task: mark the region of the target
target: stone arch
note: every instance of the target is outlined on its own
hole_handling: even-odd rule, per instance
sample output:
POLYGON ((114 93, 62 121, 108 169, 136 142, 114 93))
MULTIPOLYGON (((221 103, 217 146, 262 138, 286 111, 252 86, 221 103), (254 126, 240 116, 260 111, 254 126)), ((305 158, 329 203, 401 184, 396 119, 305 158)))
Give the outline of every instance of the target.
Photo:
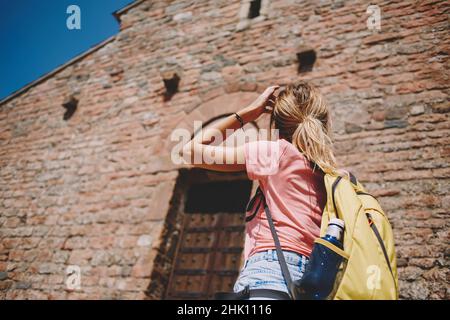
MULTIPOLYGON (((175 262, 176 250, 180 236, 184 214, 180 211, 183 206, 185 196, 184 194, 189 182, 205 179, 213 181, 223 179, 227 181, 245 179, 245 174, 238 173, 229 177, 225 176, 187 167, 174 165, 173 169, 178 169, 179 175, 174 192, 170 201, 171 205, 166 218, 164 227, 161 236, 161 245, 155 260, 155 265, 147 291, 146 290, 147 299, 162 299, 166 294, 172 269, 175 262), (203 175, 206 177, 198 177, 203 175)), ((172 128, 174 129, 186 129, 192 134, 194 130, 194 121, 201 121, 205 124, 215 120, 222 115, 230 114, 238 111, 252 102, 260 95, 256 92, 241 91, 222 95, 202 103, 189 113, 172 128)), ((253 123, 258 129, 267 126, 269 122, 269 117, 264 117, 253 123)), ((171 142, 170 135, 166 139, 165 148, 170 155, 172 146, 177 142, 171 142)), ((253 184, 251 194, 255 188, 253 184)))
POLYGON ((199 121, 206 122, 215 117, 221 114, 226 114, 235 112, 239 110, 250 103, 258 97, 258 93, 252 92, 234 92, 236 93, 225 94, 205 102, 201 104, 187 115, 176 127, 179 128, 185 128, 193 131, 193 125, 194 121, 199 121))
MULTIPOLYGON (((173 129, 185 129, 192 133, 194 129, 194 121, 201 121, 206 123, 220 115, 233 113, 238 111, 256 99, 260 95, 256 92, 245 92, 241 91, 222 95, 201 104, 189 113, 179 122, 175 125, 173 129)), ((170 141, 170 137, 168 137, 165 150, 170 154, 171 149, 175 143, 170 141)), ((256 122, 259 128, 263 127, 266 120, 260 119, 256 122)))

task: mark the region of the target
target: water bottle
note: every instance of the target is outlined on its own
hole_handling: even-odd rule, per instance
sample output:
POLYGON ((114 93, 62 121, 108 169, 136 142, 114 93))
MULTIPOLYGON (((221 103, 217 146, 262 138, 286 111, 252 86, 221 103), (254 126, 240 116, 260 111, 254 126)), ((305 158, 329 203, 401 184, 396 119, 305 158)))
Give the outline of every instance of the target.
MULTIPOLYGON (((315 243, 310 258, 309 263, 305 271, 303 278, 295 284, 295 295, 297 299, 323 300, 327 298, 333 289, 338 270, 343 258, 332 250, 325 246, 319 243, 315 243)), ((329 223, 326 231, 326 235, 321 239, 323 239, 342 249, 343 247, 342 243, 344 227, 344 221, 336 218, 332 218, 329 223)))

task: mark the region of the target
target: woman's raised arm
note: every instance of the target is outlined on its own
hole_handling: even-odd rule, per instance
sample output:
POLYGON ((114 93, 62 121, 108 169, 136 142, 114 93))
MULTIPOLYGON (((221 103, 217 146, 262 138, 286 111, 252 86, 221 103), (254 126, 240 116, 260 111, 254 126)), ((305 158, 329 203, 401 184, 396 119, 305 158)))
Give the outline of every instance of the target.
POLYGON ((189 160, 190 164, 194 166, 211 170, 228 172, 245 171, 245 161, 244 146, 214 146, 210 143, 217 142, 223 142, 226 138, 227 130, 236 130, 242 127, 246 123, 254 121, 261 115, 272 111, 274 92, 279 86, 270 86, 253 102, 248 106, 233 114, 213 124, 193 137, 182 149, 182 157, 189 160))

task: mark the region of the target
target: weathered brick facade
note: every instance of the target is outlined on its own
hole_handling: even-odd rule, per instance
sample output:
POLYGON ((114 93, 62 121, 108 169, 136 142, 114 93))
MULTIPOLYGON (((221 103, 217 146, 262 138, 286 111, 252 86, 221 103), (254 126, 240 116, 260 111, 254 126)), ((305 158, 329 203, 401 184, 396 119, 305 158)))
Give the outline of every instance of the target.
POLYGON ((369 191, 378 196, 394 227, 402 299, 448 299, 449 268, 448 264, 450 181, 449 62, 449 1, 374 1, 381 9, 381 31, 369 31, 366 22, 368 1, 262 1, 261 16, 249 21, 242 1, 209 1, 143 1, 118 13, 121 23, 121 31, 103 45, 1 104, 0 109, 0 298, 63 298, 162 298, 173 255, 171 235, 179 226, 176 213, 168 209, 180 198, 173 195, 180 170, 170 160, 170 134, 174 128, 195 119, 206 120, 244 106, 268 85, 300 79, 311 80, 322 89, 332 107, 336 152, 341 165, 353 171, 369 191), (72 291, 65 287, 67 265, 80 265, 82 274, 81 289, 72 291), (313 49, 318 57, 311 72, 299 71, 298 53, 313 49), (172 72, 180 77, 178 91, 168 100, 163 78, 172 72), (72 96, 80 102, 71 119, 64 120, 64 105, 72 96))

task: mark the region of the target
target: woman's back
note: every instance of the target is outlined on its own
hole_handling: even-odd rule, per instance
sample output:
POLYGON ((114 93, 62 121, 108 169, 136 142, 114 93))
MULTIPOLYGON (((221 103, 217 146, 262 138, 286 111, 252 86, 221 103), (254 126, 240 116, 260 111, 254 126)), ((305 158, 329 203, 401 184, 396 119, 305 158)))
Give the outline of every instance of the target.
MULTIPOLYGON (((283 139, 275 141, 258 141, 247 143, 245 147, 246 168, 249 178, 253 180, 258 180, 272 214, 283 250, 293 251, 308 256, 310 255, 314 239, 319 236, 321 217, 326 200, 326 192, 323 181, 323 173, 318 167, 313 171, 309 161, 305 157, 295 146, 283 139)), ((244 254, 246 259, 251 255, 257 252, 276 248, 272 237, 266 216, 261 206, 255 218, 246 225, 246 237, 244 254)))

